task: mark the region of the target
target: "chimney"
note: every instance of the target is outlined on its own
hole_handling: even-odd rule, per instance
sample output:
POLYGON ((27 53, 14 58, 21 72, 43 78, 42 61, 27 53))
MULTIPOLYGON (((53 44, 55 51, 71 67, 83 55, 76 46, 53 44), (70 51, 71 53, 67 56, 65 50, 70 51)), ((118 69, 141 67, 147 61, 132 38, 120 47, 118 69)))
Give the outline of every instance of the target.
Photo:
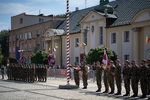
POLYGON ((76 9, 77 12, 79 9, 79 7, 74 8, 76 9))
POLYGON ((105 9, 104 11, 105 15, 106 17, 108 13, 108 9, 105 9))

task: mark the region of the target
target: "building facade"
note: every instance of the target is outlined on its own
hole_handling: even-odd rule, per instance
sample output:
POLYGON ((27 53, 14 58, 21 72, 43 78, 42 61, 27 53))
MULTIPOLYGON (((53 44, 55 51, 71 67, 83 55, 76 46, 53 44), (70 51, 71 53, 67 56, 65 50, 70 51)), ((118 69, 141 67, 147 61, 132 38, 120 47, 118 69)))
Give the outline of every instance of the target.
MULTIPOLYGON (((118 0, 107 3, 101 3, 105 0, 100 0, 101 4, 98 5, 93 7, 80 10, 77 10, 72 13, 70 17, 70 63, 72 64, 75 62, 79 62, 80 60, 80 52, 84 52, 84 51, 83 47, 79 47, 77 43, 86 43, 85 50, 87 52, 89 52, 92 48, 101 47, 107 47, 113 50, 121 61, 122 64, 126 60, 130 60, 135 59, 140 66, 140 60, 143 59, 149 59, 150 57, 150 45, 145 45, 146 36, 150 35, 150 2, 147 0, 127 0, 118 0)), ((59 42, 55 45, 59 45, 59 50, 55 52, 56 58, 57 58, 56 63, 60 65, 66 65, 66 21, 65 21, 56 29, 59 30, 64 30, 64 33, 60 33, 63 35, 58 35, 62 42, 59 42)), ((57 38, 58 36, 56 35, 52 37, 50 31, 52 29, 46 30, 46 34, 49 33, 49 37, 44 37, 46 38, 57 38)), ((45 48, 48 48, 48 44, 47 47, 45 48)), ((49 44, 49 42, 46 43, 49 44)), ((48 49, 45 50, 48 51, 48 49)))
MULTIPOLYGON (((11 58, 15 58, 19 59, 19 57, 26 57, 29 63, 30 61, 30 56, 37 51, 41 50, 45 51, 45 41, 44 36, 47 29, 51 28, 55 28, 59 26, 65 18, 56 18, 50 17, 49 20, 46 20, 42 22, 38 22, 38 20, 37 20, 37 23, 31 22, 29 21, 31 20, 35 20, 35 18, 36 16, 39 20, 39 16, 31 15, 25 15, 24 17, 21 17, 25 14, 19 14, 21 15, 17 15, 15 19, 15 17, 12 18, 12 22, 16 22, 16 24, 13 25, 12 24, 12 29, 9 33, 9 57, 11 58), (24 22, 26 18, 27 16, 29 20, 30 19, 27 23, 21 26, 17 25, 17 24, 20 21, 19 18, 24 18, 24 22), (25 52, 21 52, 18 56, 18 50, 22 50, 25 52), (29 17, 31 16, 31 18, 29 17), (17 20, 18 18, 18 21, 17 20)), ((48 17, 46 16, 45 16, 46 18, 48 17)), ((24 23, 23 21, 22 25, 24 23)), ((41 20, 41 15, 40 18, 41 20)), ((43 15, 42 17, 44 17, 43 15)))

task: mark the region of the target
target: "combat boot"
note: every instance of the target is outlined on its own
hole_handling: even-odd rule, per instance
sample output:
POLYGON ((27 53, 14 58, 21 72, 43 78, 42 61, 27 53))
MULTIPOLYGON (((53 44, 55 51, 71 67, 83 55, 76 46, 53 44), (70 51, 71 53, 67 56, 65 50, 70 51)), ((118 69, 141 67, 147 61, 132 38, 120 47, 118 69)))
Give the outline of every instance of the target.
POLYGON ((112 91, 108 94, 114 94, 114 91, 112 91))
POLYGON ((87 87, 83 87, 82 89, 87 89, 87 87))
POLYGON ((102 93, 108 93, 110 91, 106 90, 102 93))
POLYGON ((140 98, 146 98, 146 95, 143 94, 140 98))
POLYGON ((101 89, 99 87, 98 90, 95 92, 101 92, 101 89))
POLYGON ((119 91, 114 95, 121 95, 121 92, 119 91))
POLYGON ((136 92, 135 94, 134 94, 130 97, 137 97, 138 96, 136 92))
POLYGON ((128 92, 124 95, 122 96, 130 96, 130 93, 128 92))

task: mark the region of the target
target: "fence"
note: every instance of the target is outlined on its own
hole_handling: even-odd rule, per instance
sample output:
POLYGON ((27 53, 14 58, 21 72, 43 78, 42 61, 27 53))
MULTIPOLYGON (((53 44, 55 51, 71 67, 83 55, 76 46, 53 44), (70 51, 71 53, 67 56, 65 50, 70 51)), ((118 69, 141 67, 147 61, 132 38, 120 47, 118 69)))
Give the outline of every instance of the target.
MULTIPOLYGON (((67 69, 48 69, 47 74, 49 79, 50 78, 56 78, 54 79, 59 78, 61 79, 62 78, 66 78, 67 76, 67 69)), ((91 82, 95 82, 96 77, 95 76, 95 71, 93 70, 89 70, 88 73, 88 80, 93 81, 91 82)), ((72 79, 73 81, 74 77, 74 72, 72 69, 70 72, 70 79, 72 79)), ((80 70, 79 75, 80 73, 80 79, 82 79, 81 76, 82 78, 82 73, 80 70)))

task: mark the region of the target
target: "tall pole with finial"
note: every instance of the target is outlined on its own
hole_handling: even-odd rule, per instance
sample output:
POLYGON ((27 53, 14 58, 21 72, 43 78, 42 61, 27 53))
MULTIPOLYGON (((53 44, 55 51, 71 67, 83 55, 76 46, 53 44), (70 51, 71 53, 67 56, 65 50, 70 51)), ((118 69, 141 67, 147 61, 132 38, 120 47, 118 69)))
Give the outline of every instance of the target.
POLYGON ((86 9, 87 1, 87 0, 85 0, 85 7, 86 9))
POLYGON ((70 78, 70 73, 69 62, 70 64, 69 58, 70 60, 69 53, 69 46, 70 48, 69 44, 70 46, 69 35, 69 0, 67 0, 67 84, 69 84, 70 78))

